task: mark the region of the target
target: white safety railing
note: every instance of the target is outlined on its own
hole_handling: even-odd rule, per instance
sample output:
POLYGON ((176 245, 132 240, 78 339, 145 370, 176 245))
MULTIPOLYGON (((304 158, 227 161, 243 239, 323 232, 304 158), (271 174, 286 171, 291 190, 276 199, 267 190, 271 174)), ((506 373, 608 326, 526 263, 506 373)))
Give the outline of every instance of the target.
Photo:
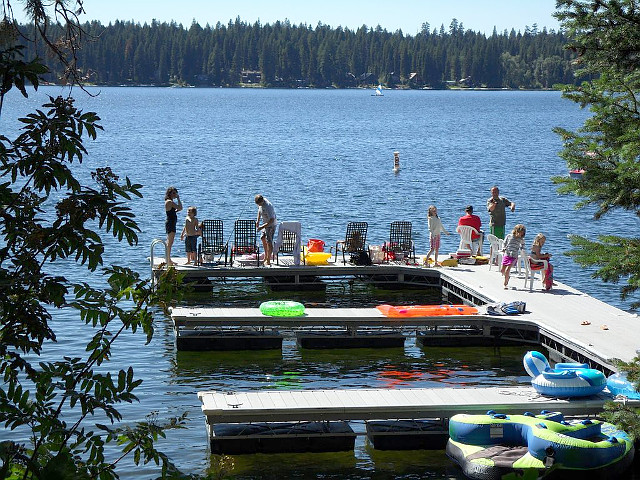
POLYGON ((168 266, 170 262, 169 252, 165 240, 159 239, 154 239, 151 244, 150 249, 150 261, 151 277, 152 287, 156 287, 155 286, 156 279, 154 273, 154 248, 157 244, 161 244, 164 246, 165 256, 165 264, 168 266))

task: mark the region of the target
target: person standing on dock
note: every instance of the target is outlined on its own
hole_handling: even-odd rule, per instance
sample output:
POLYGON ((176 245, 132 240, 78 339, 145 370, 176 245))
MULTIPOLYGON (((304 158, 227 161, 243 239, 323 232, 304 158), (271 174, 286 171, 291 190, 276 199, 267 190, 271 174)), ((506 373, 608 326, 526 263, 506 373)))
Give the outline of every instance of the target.
POLYGON ((425 264, 428 266, 431 254, 435 251, 434 266, 438 267, 442 265, 438 262, 438 254, 440 246, 440 241, 441 233, 450 234, 444 227, 438 215, 437 209, 435 205, 431 205, 428 209, 428 225, 430 237, 430 249, 425 259, 425 264))
POLYGON ((493 186, 491 189, 491 196, 487 201, 487 207, 490 217, 490 233, 503 240, 505 236, 506 214, 506 207, 509 207, 512 212, 515 210, 515 202, 510 201, 505 197, 500 197, 498 186, 493 186))
POLYGON ((273 206, 266 197, 265 199, 261 194, 256 195, 254 200, 258 208, 256 223, 257 230, 261 232, 261 239, 266 257, 264 259, 265 265, 269 266, 271 262, 271 258, 273 251, 273 242, 276 226, 276 214, 273 206), (260 224, 261 219, 263 223, 260 224))
POLYGON ((177 188, 171 185, 166 191, 165 196, 165 207, 166 217, 165 228, 167 236, 166 245, 166 252, 167 266, 175 265, 171 258, 171 251, 176 232, 177 224, 177 213, 183 209, 177 188))
POLYGON ((504 284, 503 282, 504 289, 508 289, 508 285, 510 276, 510 271, 513 265, 517 263, 520 252, 520 250, 524 248, 524 239, 526 232, 525 226, 521 224, 517 224, 509 235, 505 238, 504 245, 504 250, 501 269, 501 272, 504 277, 504 284))
POLYGON ((198 264, 197 253, 197 238, 202 235, 202 225, 198 220, 196 216, 197 214, 197 210, 195 206, 190 206, 187 210, 187 215, 183 229, 180 237, 181 241, 185 241, 185 249, 187 256, 187 265, 192 264, 198 264))

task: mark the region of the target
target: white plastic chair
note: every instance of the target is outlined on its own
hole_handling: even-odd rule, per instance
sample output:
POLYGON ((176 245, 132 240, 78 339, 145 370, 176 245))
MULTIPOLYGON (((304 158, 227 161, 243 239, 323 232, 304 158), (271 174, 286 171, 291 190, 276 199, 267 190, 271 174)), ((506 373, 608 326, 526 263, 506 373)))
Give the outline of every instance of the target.
MULTIPOLYGON (((522 262, 524 267, 525 279, 524 287, 527 288, 527 282, 529 282, 529 290, 531 291, 533 288, 533 284, 536 277, 536 272, 542 272, 548 268, 548 260, 539 260, 533 259, 522 250, 520 252, 520 259, 522 262), (543 265, 543 268, 534 270, 531 267, 531 263, 543 265)), ((542 281, 542 273, 540 278, 542 281)))
POLYGON ((282 247, 286 246, 288 248, 282 248, 283 254, 286 249, 286 251, 293 254, 294 265, 300 265, 301 241, 301 222, 295 221, 283 221, 279 223, 278 230, 278 234, 274 242, 273 250, 277 264, 279 261, 278 255, 282 247), (288 231, 288 235, 284 233, 288 231))
POLYGON ((503 249, 503 240, 492 234, 487 234, 487 238, 490 244, 490 249, 489 270, 491 270, 494 265, 494 259, 499 271, 503 255, 502 251, 503 249))
POLYGON ((481 235, 475 228, 467 225, 457 225, 456 232, 460 234, 461 240, 458 249, 461 250, 466 249, 471 251, 473 255, 478 255, 482 250, 482 235, 478 240, 478 247, 476 251, 473 250, 472 234, 481 235))

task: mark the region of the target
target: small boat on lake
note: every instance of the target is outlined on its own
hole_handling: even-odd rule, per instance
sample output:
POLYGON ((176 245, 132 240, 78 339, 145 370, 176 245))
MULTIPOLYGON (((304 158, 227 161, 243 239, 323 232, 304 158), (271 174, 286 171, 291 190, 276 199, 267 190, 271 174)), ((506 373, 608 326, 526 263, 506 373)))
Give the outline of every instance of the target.
POLYGON ((583 169, 573 169, 569 171, 569 175, 571 178, 578 179, 583 178, 581 177, 585 174, 585 170, 583 169))
POLYGON ((382 86, 383 85, 379 84, 375 91, 371 96, 379 97, 384 96, 383 92, 382 91, 382 86))

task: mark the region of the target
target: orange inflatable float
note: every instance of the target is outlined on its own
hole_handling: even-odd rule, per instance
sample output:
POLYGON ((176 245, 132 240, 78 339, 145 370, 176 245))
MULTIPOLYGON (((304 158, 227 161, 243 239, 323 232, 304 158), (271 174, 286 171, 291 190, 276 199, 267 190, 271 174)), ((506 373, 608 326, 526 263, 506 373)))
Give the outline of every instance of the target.
POLYGON ((376 308, 384 315, 391 318, 414 317, 439 316, 448 315, 473 315, 479 313, 476 307, 464 305, 422 305, 404 306, 378 305, 376 308))

